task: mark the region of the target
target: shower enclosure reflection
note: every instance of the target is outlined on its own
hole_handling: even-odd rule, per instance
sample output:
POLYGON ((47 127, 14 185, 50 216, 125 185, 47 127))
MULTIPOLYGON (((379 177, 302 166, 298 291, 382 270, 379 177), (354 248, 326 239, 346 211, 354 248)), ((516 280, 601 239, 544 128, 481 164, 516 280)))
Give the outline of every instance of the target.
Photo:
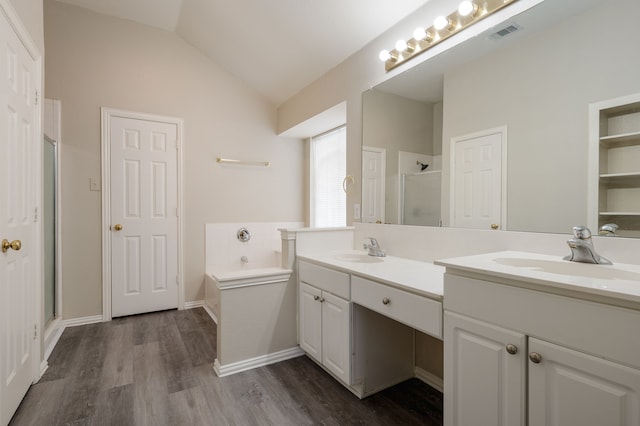
POLYGON ((43 209, 42 213, 44 232, 44 302, 45 326, 55 319, 57 315, 56 307, 56 215, 57 157, 57 147, 56 142, 45 135, 43 143, 43 209))

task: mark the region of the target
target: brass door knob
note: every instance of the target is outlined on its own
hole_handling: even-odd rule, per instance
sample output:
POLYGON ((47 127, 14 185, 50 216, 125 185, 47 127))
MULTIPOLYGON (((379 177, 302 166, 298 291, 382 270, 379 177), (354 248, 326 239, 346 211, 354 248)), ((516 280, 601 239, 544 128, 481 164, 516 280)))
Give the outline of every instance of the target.
POLYGON ((19 240, 15 240, 11 242, 10 243, 7 239, 3 239, 1 244, 3 245, 1 247, 2 253, 6 253, 9 249, 11 249, 15 251, 19 251, 21 248, 21 241, 19 240))
POLYGON ((118 224, 114 225, 113 229, 116 231, 120 231, 124 228, 123 227, 121 224, 118 224))
POLYGON ((499 225, 494 223, 495 224, 491 224, 490 228, 493 230, 495 230, 499 229, 499 225))

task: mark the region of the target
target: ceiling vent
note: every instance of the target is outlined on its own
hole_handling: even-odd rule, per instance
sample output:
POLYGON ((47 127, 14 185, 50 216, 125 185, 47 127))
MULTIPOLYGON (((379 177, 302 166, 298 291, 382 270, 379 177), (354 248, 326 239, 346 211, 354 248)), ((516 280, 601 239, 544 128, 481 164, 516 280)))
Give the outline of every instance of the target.
POLYGON ((521 26, 515 23, 512 23, 492 33, 489 37, 490 39, 497 40, 501 39, 515 32, 522 30, 521 26))

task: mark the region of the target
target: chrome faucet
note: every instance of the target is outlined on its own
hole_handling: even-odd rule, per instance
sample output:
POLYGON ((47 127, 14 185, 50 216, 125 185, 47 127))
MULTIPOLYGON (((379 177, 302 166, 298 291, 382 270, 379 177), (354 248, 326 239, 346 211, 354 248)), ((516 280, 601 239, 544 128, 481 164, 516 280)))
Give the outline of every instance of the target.
POLYGON ((563 259, 570 261, 597 264, 607 264, 611 266, 612 262, 598 254, 595 250, 591 236, 591 232, 586 226, 575 226, 573 229, 573 237, 566 241, 571 250, 571 254, 563 259))
POLYGON ((616 236, 616 232, 619 227, 617 224, 613 223, 603 224, 599 229, 599 230, 598 234, 602 236, 616 236))
POLYGON ((371 241, 368 243, 363 244, 363 248, 368 250, 368 255, 370 256, 381 257, 385 257, 386 253, 382 250, 377 241, 376 238, 372 237, 366 237, 371 241))

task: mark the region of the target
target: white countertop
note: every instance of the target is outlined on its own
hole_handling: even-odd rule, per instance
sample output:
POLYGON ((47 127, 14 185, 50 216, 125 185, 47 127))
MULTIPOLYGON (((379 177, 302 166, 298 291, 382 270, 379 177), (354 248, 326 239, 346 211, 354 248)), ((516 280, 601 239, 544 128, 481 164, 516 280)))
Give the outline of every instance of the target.
POLYGON ((297 254, 299 259, 308 261, 379 282, 417 294, 441 301, 443 296, 443 280, 444 268, 430 263, 391 256, 379 258, 367 256, 367 251, 357 250, 341 250, 316 253, 297 254), (358 261, 359 257, 363 261, 358 261))
POLYGON ((632 302, 640 303, 640 265, 614 263, 613 265, 591 264, 566 261, 562 257, 534 253, 511 251, 500 252, 438 260, 434 263, 445 267, 449 269, 453 269, 531 283, 536 285, 567 290, 580 293, 584 293, 632 302))

